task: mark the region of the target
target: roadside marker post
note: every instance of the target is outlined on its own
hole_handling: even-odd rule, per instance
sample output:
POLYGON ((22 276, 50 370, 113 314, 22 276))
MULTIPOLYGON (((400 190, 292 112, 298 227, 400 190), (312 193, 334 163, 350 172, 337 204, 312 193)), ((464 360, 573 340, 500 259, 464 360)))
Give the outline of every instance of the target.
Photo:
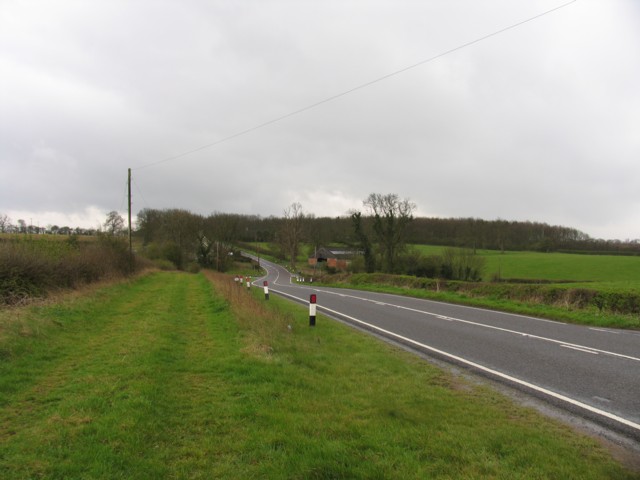
POLYGON ((265 280, 263 284, 264 286, 264 288, 265 300, 269 300, 269 295, 268 282, 265 280))
POLYGON ((251 282, 251 278, 252 277, 248 276, 246 278, 246 286, 248 290, 250 289, 251 285, 250 280, 251 282))
POLYGON ((311 294, 310 296, 309 311, 309 326, 314 327, 316 323, 316 312, 317 306, 316 304, 317 298, 316 294, 311 294))

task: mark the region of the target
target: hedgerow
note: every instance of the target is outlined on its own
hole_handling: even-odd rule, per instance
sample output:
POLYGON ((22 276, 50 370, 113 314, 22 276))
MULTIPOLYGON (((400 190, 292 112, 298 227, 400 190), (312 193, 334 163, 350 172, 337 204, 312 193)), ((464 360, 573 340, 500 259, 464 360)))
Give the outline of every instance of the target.
POLYGON ((119 238, 102 236, 93 242, 77 242, 72 238, 67 241, 35 239, 31 237, 16 236, 0 242, 0 304, 9 305, 22 303, 31 298, 46 296, 49 292, 61 289, 71 289, 89 283, 101 280, 126 276, 142 266, 140 261, 134 257, 134 263, 130 265, 126 242, 119 238))

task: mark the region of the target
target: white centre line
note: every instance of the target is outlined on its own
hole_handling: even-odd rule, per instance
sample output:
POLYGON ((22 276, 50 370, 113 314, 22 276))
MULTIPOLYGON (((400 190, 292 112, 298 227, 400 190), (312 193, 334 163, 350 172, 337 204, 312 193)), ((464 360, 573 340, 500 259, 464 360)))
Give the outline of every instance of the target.
POLYGON ((601 332, 614 334, 618 335, 621 333, 619 332, 613 331, 605 329, 592 327, 589 327, 589 330, 601 332))
POLYGON ((589 349, 584 348, 580 348, 570 345, 564 344, 559 345, 564 348, 566 348, 579 351, 596 355, 598 355, 598 351, 596 351, 589 349))

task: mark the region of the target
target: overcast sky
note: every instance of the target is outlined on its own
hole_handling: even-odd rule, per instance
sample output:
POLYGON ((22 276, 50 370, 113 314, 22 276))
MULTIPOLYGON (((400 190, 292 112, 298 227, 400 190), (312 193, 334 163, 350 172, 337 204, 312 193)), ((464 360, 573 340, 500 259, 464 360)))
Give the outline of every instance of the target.
POLYGON ((133 213, 143 208, 183 208, 203 214, 218 212, 281 216, 287 206, 299 201, 308 214, 335 216, 360 208, 370 192, 395 193, 414 202, 419 216, 460 217, 535 221, 574 227, 596 238, 640 239, 640 3, 636 0, 578 0, 563 8, 313 108, 207 148, 183 155, 421 62, 562 5, 566 0, 292 1, 100 0, 0 0, 0 213, 35 224, 98 227, 110 210, 126 211, 127 168, 133 168, 133 213))

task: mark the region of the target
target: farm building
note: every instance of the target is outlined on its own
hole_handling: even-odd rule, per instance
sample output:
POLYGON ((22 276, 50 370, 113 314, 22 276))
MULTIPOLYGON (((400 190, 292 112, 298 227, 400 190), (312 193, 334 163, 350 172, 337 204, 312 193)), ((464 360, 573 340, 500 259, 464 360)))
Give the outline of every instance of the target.
POLYGON ((337 270, 346 270, 348 265, 355 255, 359 255, 361 252, 354 250, 346 250, 329 248, 321 247, 323 248, 318 248, 313 256, 309 257, 308 262, 310 266, 314 266, 325 263, 328 268, 334 268, 337 270))

